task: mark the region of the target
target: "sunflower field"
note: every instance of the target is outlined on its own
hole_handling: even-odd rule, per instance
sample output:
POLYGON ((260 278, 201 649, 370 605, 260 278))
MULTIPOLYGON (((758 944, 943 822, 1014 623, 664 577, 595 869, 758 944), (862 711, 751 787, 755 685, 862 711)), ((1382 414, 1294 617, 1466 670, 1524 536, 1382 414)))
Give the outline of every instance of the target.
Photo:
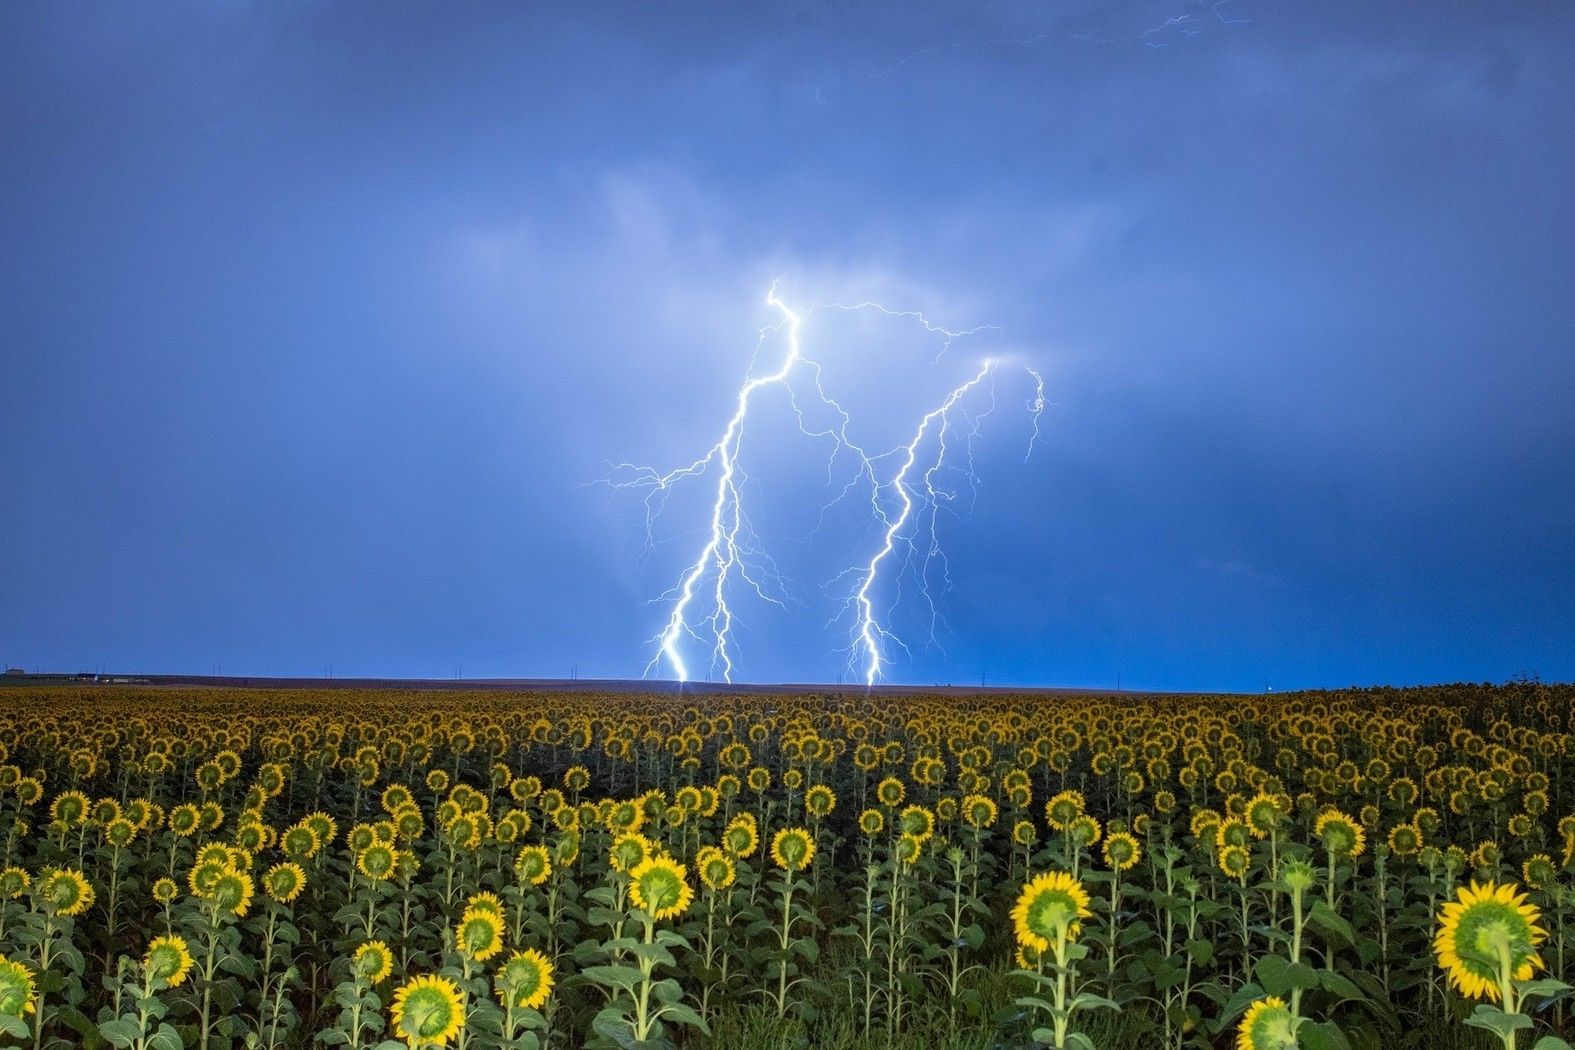
POLYGON ((1575 915, 1575 687, 1520 683, 1250 697, 834 694, 707 696, 471 691, 259 690, 17 685, 0 690, 0 1046, 43 1048, 436 1047, 1015 1047, 1261 1050, 1356 1048, 1567 1048, 1575 1011, 1565 979, 1575 915))

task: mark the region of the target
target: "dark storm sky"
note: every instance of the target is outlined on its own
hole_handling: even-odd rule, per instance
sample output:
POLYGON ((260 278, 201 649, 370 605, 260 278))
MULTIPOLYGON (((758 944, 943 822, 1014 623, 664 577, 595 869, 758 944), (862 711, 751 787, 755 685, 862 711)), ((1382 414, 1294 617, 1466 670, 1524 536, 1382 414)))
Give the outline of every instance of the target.
MULTIPOLYGON (((1229 689, 1575 676, 1575 24, 1569 5, 1232 2, 1221 4, 6 4, 0 28, 0 660, 33 668, 300 674, 638 676, 667 610, 657 598, 702 541, 705 487, 676 492, 644 554, 639 497, 592 485, 611 461, 686 463, 717 438, 752 353, 773 278, 795 303, 873 298, 956 327, 1000 326, 945 353, 916 326, 816 314, 806 333, 875 444, 889 445, 983 353, 1006 351, 1041 368, 1052 402, 1028 462, 1021 386, 1003 385, 974 450, 980 485, 967 513, 941 518, 951 575, 935 645, 911 587, 885 595, 913 654, 896 653, 892 679, 1229 689)), ((741 678, 833 681, 848 641, 829 580, 869 545, 856 528, 797 534, 787 524, 817 502, 815 445, 792 435, 781 400, 762 399, 751 475, 793 602, 741 602, 741 678)))

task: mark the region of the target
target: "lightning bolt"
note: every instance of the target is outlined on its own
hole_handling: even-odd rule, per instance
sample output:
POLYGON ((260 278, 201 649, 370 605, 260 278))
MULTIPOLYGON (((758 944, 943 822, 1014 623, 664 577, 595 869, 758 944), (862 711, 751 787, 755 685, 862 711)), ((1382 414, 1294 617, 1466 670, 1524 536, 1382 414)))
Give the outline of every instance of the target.
POLYGON ((1040 420, 1046 405, 1044 382, 1042 374, 1030 366, 1025 369, 1034 382, 1035 386, 1035 393, 1028 403, 1028 408, 1032 424, 1032 431, 1024 459, 1025 463, 1030 459, 1040 434, 1040 420))
MULTIPOLYGON (((941 403, 922 418, 910 441, 901 449, 900 464, 887 486, 896 494, 898 505, 895 515, 881 514, 884 523, 883 542, 859 574, 860 581, 852 599, 857 611, 857 644, 864 654, 864 675, 867 686, 872 686, 882 673, 883 661, 881 643, 886 640, 902 646, 901 641, 883 625, 876 613, 872 593, 876 586, 882 565, 892 554, 903 531, 914 511, 915 495, 908 478, 916 463, 920 447, 932 426, 938 424, 938 450, 922 476, 923 500, 932 510, 938 508, 940 500, 952 497, 935 486, 935 475, 945 461, 951 413, 963 397, 989 377, 995 366, 994 360, 986 360, 972 378, 952 390, 941 403)), ((937 552, 932 516, 930 557, 937 552)))
MULTIPOLYGON (((714 668, 719 666, 725 681, 732 682, 733 662, 730 643, 735 618, 727 597, 729 581, 736 575, 767 602, 781 603, 768 593, 759 573, 751 569, 751 555, 760 553, 744 513, 742 487, 747 475, 739 469, 738 460, 751 401, 757 392, 770 386, 783 386, 802 357, 799 336, 801 318, 778 297, 774 283, 765 301, 783 315, 778 324, 761 329, 756 349, 757 358, 771 332, 785 328, 787 351, 775 372, 747 379, 738 391, 734 411, 720 439, 695 461, 666 473, 625 463, 617 469, 634 472, 633 479, 613 482, 614 487, 645 487, 651 490, 647 498, 647 540, 651 523, 676 483, 700 475, 716 463, 718 471, 706 542, 677 585, 661 597, 674 599, 665 627, 657 638, 657 651, 645 669, 647 677, 665 659, 680 682, 689 681, 690 673, 679 645, 686 638, 705 644, 701 631, 689 623, 689 610, 708 571, 712 574, 710 611, 700 621, 709 633, 714 668)), ((765 558, 767 574, 780 581, 769 559, 765 558)))
MULTIPOLYGON (((958 494, 937 481, 946 463, 957 403, 991 376, 998 362, 990 360, 923 418, 908 444, 873 454, 849 436, 851 416, 825 389, 821 366, 803 353, 800 335, 802 317, 779 297, 774 282, 765 302, 782 315, 780 321, 760 329, 750 373, 773 333, 783 332, 786 350, 774 371, 745 379, 736 396, 734 410, 719 439, 696 460, 666 472, 630 463, 618 463, 605 483, 616 489, 645 489, 647 551, 652 547, 652 525, 678 483, 717 471, 704 544, 674 586, 656 599, 673 603, 644 674, 649 676, 665 663, 680 682, 690 681, 692 671, 682 651, 689 642, 710 650, 710 669, 731 684, 735 668, 734 611, 729 595, 740 583, 769 604, 784 605, 771 591, 787 592, 781 573, 759 543, 745 511, 744 489, 748 476, 740 461, 750 409, 757 395, 769 388, 782 387, 801 435, 831 442, 826 483, 834 485, 839 459, 851 455, 855 468, 835 499, 820 508, 822 524, 828 510, 862 488, 867 490, 869 513, 883 536, 883 545, 867 564, 839 573, 837 580, 856 574, 859 583, 847 606, 855 610, 857 641, 864 654, 866 682, 872 684, 882 671, 882 643, 903 644, 880 620, 874 598, 882 567, 901 541, 915 552, 914 538, 903 534, 916 512, 927 513, 928 542, 920 584, 931 611, 933 641, 938 614, 929 586, 930 564, 938 560, 949 584, 949 573, 936 531, 936 517, 942 504, 954 501, 958 494), (834 422, 813 426, 804 408, 807 401, 831 412, 834 422), (920 451, 933 429, 936 446, 918 476, 910 476, 920 463, 920 451), (898 464, 888 479, 880 473, 893 458, 898 464), (809 381, 795 385, 800 374, 809 381)), ((943 340, 937 362, 957 340, 999 327, 990 324, 954 331, 931 321, 924 313, 869 302, 816 304, 810 310, 877 311, 887 316, 915 321, 927 332, 943 340)), ((1043 379, 1030 367, 1036 391, 1028 403, 1034 425, 1029 452, 1039 435, 1039 417, 1045 405, 1043 379)), ((985 413, 971 417, 965 476, 971 488, 977 481, 972 462, 972 440, 985 413)))

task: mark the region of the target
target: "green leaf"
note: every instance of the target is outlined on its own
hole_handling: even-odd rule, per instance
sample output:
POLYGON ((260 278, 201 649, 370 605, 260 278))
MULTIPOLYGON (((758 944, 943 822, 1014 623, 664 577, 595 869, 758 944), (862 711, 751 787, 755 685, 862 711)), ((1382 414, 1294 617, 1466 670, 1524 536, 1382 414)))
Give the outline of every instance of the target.
POLYGON ((1515 986, 1521 995, 1534 997, 1542 1001, 1540 1005, 1544 1006, 1570 995, 1575 989, 1563 982, 1552 978, 1515 982, 1515 986))
POLYGON ((710 1035, 710 1030, 707 1024, 699 1014, 689 1006, 681 1002, 674 1002, 663 1007, 661 1012, 663 1017, 696 1027, 706 1034, 710 1035))
POLYGON ((1334 1023, 1325 1021, 1316 1023, 1304 1023, 1296 1030, 1298 1047, 1302 1050, 1350 1050, 1351 1045, 1344 1033, 1334 1023))
POLYGON ((102 1023, 98 1026, 99 1034, 112 1045, 118 1047, 126 1047, 131 1045, 141 1036, 141 1030, 137 1022, 130 1018, 118 1017, 102 1023))
POLYGON ((1330 909, 1325 901, 1317 901, 1308 916, 1308 925, 1317 931, 1326 942, 1338 948, 1355 945, 1355 934, 1349 922, 1330 909))
POLYGON ((581 972, 583 976, 599 984, 632 992, 645 979, 641 971, 633 967, 613 965, 599 965, 584 968, 581 972))
POLYGON ((1338 973, 1325 970, 1317 971, 1317 981, 1321 987, 1339 1000, 1364 1000, 1364 993, 1354 982, 1338 973))
POLYGON ((1568 1042, 1555 1036, 1548 1035, 1541 1038, 1534 1044, 1531 1050, 1575 1050, 1568 1042))
POLYGON ((1472 1026, 1487 1029, 1507 1041, 1514 1031, 1531 1028, 1533 1023, 1529 1017, 1518 1013, 1506 1013, 1497 1007, 1486 1004, 1479 1004, 1470 1016, 1465 1019, 1464 1024, 1472 1026))

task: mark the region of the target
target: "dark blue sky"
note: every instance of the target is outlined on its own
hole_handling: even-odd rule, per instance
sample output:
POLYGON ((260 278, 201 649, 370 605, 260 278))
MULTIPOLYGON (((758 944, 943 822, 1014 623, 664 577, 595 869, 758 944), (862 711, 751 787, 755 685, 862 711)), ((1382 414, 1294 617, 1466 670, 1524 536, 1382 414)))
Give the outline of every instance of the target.
MULTIPOLYGON (((623 458, 670 468, 703 452, 728 418, 776 277, 793 303, 874 298, 956 327, 1001 326, 945 353, 916 324, 815 313, 805 335, 874 445, 889 446, 982 354, 1008 352, 1043 371, 1052 403, 1028 463, 1022 386, 1004 382, 974 450, 980 484, 968 514, 941 518, 952 579, 936 647, 907 591, 890 620, 913 645, 890 669, 897 682, 970 681, 1243 689, 1575 675, 1575 31, 1568 5, 1231 2, 1223 4, 379 4, 5 5, 0 30, 0 660, 32 668, 352 675, 638 676, 667 611, 658 597, 702 541, 705 488, 675 492, 644 555, 639 497, 589 484, 623 458)), ((751 462, 757 514, 796 603, 740 603, 740 678, 832 681, 845 661, 831 576, 868 549, 868 530, 797 528, 819 499, 815 445, 791 434, 781 400, 762 399, 751 462)))

